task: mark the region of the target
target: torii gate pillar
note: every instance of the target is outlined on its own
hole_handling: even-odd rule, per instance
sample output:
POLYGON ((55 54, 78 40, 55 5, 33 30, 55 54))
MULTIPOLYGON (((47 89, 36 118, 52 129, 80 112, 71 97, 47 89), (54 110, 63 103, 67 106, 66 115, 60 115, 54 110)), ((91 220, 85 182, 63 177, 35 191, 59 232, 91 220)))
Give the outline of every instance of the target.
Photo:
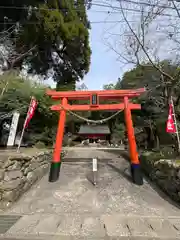
POLYGON ((127 134, 129 145, 129 149, 131 164, 131 173, 133 181, 133 182, 139 184, 137 185, 142 185, 143 183, 142 172, 141 174, 140 164, 138 156, 134 131, 132 120, 131 111, 129 107, 129 102, 128 97, 124 97, 124 103, 125 107, 124 108, 125 120, 126 124, 127 134))
MULTIPOLYGON (((50 170, 49 179, 50 182, 56 182, 59 177, 60 170, 61 164, 61 157, 62 145, 64 133, 65 122, 66 118, 66 112, 64 109, 60 111, 60 114, 59 119, 57 132, 56 139, 53 156, 53 161, 52 161, 50 170)), ((63 98, 62 100, 62 104, 65 108, 67 104, 67 98, 63 98)))

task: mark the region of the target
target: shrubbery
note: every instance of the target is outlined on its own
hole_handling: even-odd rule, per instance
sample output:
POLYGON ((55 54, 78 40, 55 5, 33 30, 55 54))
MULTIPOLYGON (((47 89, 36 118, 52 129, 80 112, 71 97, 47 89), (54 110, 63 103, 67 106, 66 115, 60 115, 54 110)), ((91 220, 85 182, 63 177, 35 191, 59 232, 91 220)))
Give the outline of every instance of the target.
POLYGON ((20 113, 20 117, 18 129, 19 135, 22 130, 23 125, 27 112, 31 97, 32 95, 38 100, 38 105, 34 116, 29 125, 28 129, 25 131, 24 140, 34 145, 35 144, 41 142, 45 145, 52 145, 53 141, 54 141, 57 127, 58 117, 58 113, 50 110, 50 106, 54 104, 50 97, 46 95, 47 86, 42 84, 38 84, 31 80, 25 79, 20 77, 14 72, 8 73, 1 75, 0 80, 0 95, 3 91, 5 93, 1 96, 0 103, 0 112, 7 113, 17 109, 20 113))

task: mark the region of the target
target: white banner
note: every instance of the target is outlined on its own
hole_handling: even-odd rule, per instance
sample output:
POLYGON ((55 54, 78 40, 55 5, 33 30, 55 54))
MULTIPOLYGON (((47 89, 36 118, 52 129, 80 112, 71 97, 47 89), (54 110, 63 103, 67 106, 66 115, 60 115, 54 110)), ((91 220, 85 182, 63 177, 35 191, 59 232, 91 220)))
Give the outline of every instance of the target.
POLYGON ((8 139, 7 146, 14 146, 15 139, 18 125, 20 113, 16 112, 15 111, 12 118, 12 122, 11 125, 8 139))

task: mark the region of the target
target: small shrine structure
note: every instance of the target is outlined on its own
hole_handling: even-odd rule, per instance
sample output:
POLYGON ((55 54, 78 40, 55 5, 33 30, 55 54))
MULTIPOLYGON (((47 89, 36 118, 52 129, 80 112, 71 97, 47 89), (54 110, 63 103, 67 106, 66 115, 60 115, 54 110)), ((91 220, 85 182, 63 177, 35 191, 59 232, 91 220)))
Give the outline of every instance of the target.
POLYGON ((83 140, 88 139, 91 141, 89 142, 97 142, 99 140, 105 140, 109 141, 111 132, 108 126, 109 125, 81 125, 79 130, 78 134, 83 140))

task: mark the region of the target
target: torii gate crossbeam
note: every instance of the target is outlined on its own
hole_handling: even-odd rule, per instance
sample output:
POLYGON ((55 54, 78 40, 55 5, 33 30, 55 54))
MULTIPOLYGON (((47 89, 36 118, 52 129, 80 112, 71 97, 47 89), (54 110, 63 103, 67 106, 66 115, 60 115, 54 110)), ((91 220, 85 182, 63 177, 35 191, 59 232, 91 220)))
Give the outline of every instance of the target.
POLYGON ((124 110, 127 133, 128 137, 130 158, 131 164, 131 173, 133 182, 139 185, 143 185, 143 179, 140 167, 140 164, 136 147, 136 143, 133 126, 131 114, 131 110, 141 109, 141 104, 134 104, 128 101, 130 98, 137 97, 144 93, 146 89, 142 88, 141 89, 131 90, 112 90, 90 91, 65 91, 61 92, 48 90, 47 95, 51 96, 52 99, 61 101, 61 103, 51 107, 51 110, 58 111, 60 112, 60 114, 58 126, 55 146, 54 151, 49 177, 49 182, 54 182, 58 180, 60 171, 61 161, 61 154, 64 131, 66 116, 66 111, 89 111, 112 110, 117 111, 124 110), (69 104, 69 100, 89 100, 91 104, 81 105, 73 105, 69 104), (112 104, 100 104, 100 100, 113 100, 118 100, 116 101, 120 103, 112 104))

